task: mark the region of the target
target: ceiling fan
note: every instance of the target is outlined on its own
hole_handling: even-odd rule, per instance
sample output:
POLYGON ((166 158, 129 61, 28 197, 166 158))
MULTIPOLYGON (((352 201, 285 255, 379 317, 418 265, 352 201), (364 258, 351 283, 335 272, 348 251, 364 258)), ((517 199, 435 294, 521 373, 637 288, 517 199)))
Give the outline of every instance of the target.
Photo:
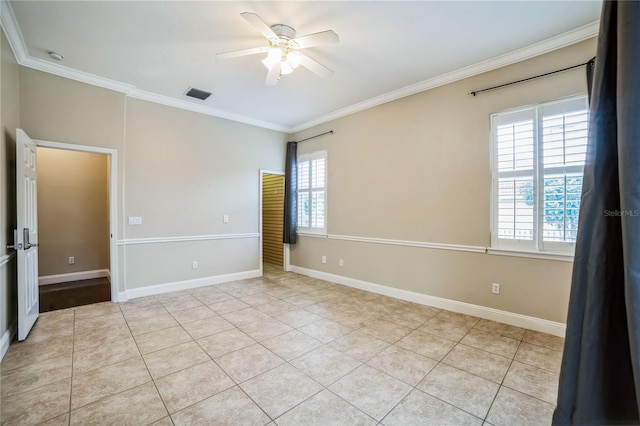
POLYGON ((339 42, 339 37, 334 31, 328 30, 300 37, 296 37, 295 29, 287 25, 279 24, 269 26, 255 13, 245 12, 240 15, 268 39, 268 45, 259 47, 222 53, 218 53, 215 57, 223 59, 263 53, 267 53, 267 57, 261 61, 268 69, 265 85, 270 86, 276 85, 281 76, 288 74, 301 65, 321 77, 330 77, 334 72, 307 56, 299 52, 300 50, 320 45, 339 42))

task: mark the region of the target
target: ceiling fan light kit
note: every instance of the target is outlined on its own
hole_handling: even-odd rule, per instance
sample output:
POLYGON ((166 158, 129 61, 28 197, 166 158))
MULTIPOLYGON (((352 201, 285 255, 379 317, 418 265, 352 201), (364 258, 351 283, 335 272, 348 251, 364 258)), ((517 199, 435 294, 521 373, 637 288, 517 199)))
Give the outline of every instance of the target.
POLYGON ((307 48, 330 43, 337 43, 340 37, 334 32, 329 30, 296 38, 296 30, 290 26, 282 24, 269 26, 256 14, 245 11, 242 16, 261 33, 268 39, 268 46, 254 48, 216 54, 216 57, 222 59, 262 53, 267 53, 266 57, 261 61, 268 71, 265 85, 274 86, 282 75, 290 74, 301 65, 323 78, 331 76, 334 72, 314 60, 298 51, 307 48))

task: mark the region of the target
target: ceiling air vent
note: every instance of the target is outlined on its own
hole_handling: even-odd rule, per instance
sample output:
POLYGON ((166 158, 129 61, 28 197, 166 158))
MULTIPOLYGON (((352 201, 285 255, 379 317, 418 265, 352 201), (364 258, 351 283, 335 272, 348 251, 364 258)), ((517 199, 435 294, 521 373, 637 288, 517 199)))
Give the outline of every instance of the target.
POLYGON ((186 96, 192 97, 201 100, 205 100, 212 94, 209 92, 193 88, 191 88, 186 92, 186 96))

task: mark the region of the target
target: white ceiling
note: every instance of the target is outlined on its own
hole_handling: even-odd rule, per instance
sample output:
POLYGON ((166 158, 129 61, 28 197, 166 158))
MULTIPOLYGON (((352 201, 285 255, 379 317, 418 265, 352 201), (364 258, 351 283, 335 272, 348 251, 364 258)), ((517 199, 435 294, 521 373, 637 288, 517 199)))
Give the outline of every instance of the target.
MULTIPOLYGON (((405 88, 554 37, 599 20, 601 1, 318 1, 269 2, 225 1, 131 1, 113 2, 91 1, 11 1, 11 6, 19 32, 25 48, 23 63, 44 64, 41 68, 56 69, 42 61, 90 74, 85 80, 96 76, 133 86, 139 97, 167 97, 210 113, 287 131, 300 129, 376 98, 383 99, 405 88), (265 45, 266 40, 239 15, 245 11, 256 12, 269 24, 284 23, 294 27, 300 36, 332 28, 340 36, 340 43, 307 49, 306 54, 334 71, 332 78, 322 79, 302 67, 282 78, 275 87, 264 87, 266 69, 260 62, 264 54, 216 61, 216 53, 265 45), (189 86, 214 92, 205 102, 185 98, 184 93, 189 86), (47 53, 52 50, 65 54, 61 64, 50 59, 47 53)), ((57 69, 63 74, 71 70, 57 69)))

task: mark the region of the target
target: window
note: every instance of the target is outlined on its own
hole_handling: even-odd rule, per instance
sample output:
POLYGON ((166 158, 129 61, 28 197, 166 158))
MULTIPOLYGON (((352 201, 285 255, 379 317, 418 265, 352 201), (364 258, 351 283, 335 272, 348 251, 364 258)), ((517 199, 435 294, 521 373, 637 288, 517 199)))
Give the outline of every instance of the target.
POLYGON ((298 231, 304 233, 304 232, 315 233, 326 233, 326 150, 312 153, 300 155, 298 161, 298 231))
POLYGON ((492 177, 493 183, 493 200, 492 247, 500 249, 532 251, 572 252, 576 240, 587 140, 588 112, 586 96, 574 98, 492 115, 492 135, 493 157, 492 177))

